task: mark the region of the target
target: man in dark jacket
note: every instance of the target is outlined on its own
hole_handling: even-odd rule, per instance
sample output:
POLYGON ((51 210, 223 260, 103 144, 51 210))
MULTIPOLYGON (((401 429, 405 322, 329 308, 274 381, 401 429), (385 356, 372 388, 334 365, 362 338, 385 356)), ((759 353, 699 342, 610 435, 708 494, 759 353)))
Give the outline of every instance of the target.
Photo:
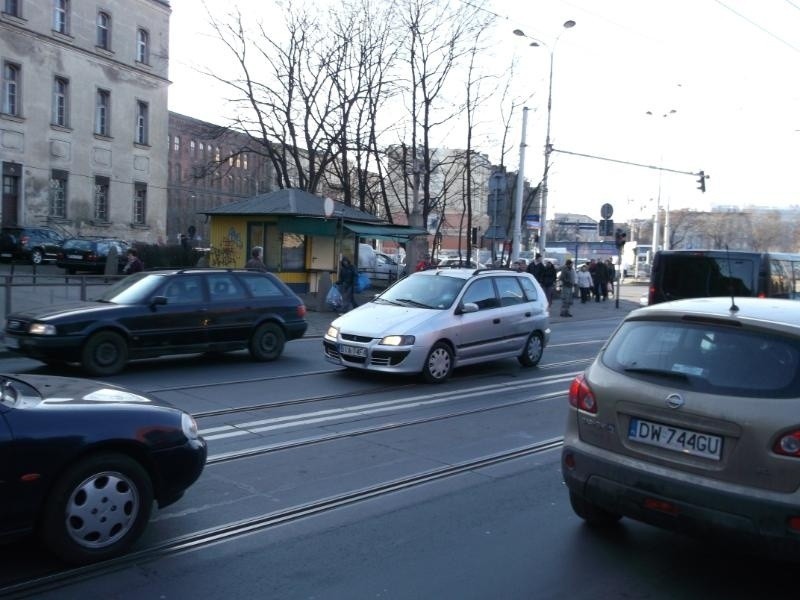
POLYGON ((346 312, 358 306, 354 297, 357 275, 357 271, 350 260, 346 257, 342 257, 340 264, 339 276, 337 284, 339 285, 342 296, 342 312, 346 312))
POLYGON ((533 262, 528 265, 527 271, 535 277, 538 283, 544 287, 544 277, 545 267, 543 263, 541 254, 537 253, 533 262))

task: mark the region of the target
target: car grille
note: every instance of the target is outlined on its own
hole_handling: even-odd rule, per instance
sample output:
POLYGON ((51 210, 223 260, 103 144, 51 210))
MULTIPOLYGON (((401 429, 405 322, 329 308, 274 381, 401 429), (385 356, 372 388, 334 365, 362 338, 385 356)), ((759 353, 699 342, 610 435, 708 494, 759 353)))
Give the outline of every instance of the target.
POLYGON ((23 332, 27 330, 28 325, 27 321, 16 319, 8 319, 6 325, 6 330, 14 332, 23 332))
POLYGON ((402 352, 392 352, 376 351, 372 353, 371 360, 371 364, 378 366, 394 366, 401 363, 409 353, 408 351, 402 352))
POLYGON ((360 336, 352 334, 340 333, 341 339, 345 341, 364 343, 369 343, 373 338, 365 336, 360 336))
POLYGON ((339 359, 340 355, 335 344, 329 343, 327 342, 323 342, 325 352, 327 356, 333 359, 339 359))

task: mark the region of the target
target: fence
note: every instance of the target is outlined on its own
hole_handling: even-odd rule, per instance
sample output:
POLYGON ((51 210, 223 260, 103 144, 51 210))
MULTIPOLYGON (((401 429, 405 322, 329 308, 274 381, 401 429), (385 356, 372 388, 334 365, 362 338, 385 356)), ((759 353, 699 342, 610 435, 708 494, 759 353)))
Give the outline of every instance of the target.
POLYGON ((55 275, 34 273, 12 273, 0 274, 0 311, 4 319, 11 313, 74 301, 85 300, 97 297, 107 288, 122 277, 95 275, 55 275))

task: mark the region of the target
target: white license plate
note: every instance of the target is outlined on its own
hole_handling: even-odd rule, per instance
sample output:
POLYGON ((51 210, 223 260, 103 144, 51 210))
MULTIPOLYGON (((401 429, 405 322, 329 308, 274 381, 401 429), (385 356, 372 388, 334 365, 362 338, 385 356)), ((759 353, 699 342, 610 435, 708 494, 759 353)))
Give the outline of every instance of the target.
POLYGON ((19 341, 15 338, 6 336, 3 341, 6 347, 15 349, 19 348, 19 341))
POLYGON ((82 255, 78 255, 72 254, 71 255, 67 255, 67 258, 70 259, 78 260, 82 259, 82 255))
POLYGON ((340 354, 351 356, 360 357, 366 357, 366 348, 346 345, 341 345, 339 351, 340 349, 340 354))
POLYGON ((630 440, 690 455, 717 460, 721 460, 722 444, 722 437, 638 419, 632 418, 629 425, 628 436, 630 440))
POLYGON ((3 252, 5 253, 0 253, 0 257, 7 258, 12 256, 12 254, 11 253, 7 253, 3 252))

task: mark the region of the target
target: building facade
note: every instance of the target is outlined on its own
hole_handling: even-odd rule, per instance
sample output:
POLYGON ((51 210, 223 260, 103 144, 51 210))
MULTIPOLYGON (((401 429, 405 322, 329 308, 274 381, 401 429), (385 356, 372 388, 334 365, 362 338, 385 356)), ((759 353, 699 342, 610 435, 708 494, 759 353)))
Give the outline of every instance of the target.
POLYGON ((94 3, 81 0, 0 0, 0 75, 0 151, 3 195, 0 216, 3 224, 52 225, 72 235, 99 235, 146 242, 161 242, 166 235, 168 54, 170 6, 166 0, 103 0, 94 3))
POLYGON ((176 113, 169 112, 168 190, 166 226, 169 243, 177 242, 182 234, 188 236, 194 246, 206 247, 210 246, 210 227, 205 215, 208 210, 251 196, 267 193, 277 189, 275 171, 270 162, 248 135, 214 124, 176 113))

